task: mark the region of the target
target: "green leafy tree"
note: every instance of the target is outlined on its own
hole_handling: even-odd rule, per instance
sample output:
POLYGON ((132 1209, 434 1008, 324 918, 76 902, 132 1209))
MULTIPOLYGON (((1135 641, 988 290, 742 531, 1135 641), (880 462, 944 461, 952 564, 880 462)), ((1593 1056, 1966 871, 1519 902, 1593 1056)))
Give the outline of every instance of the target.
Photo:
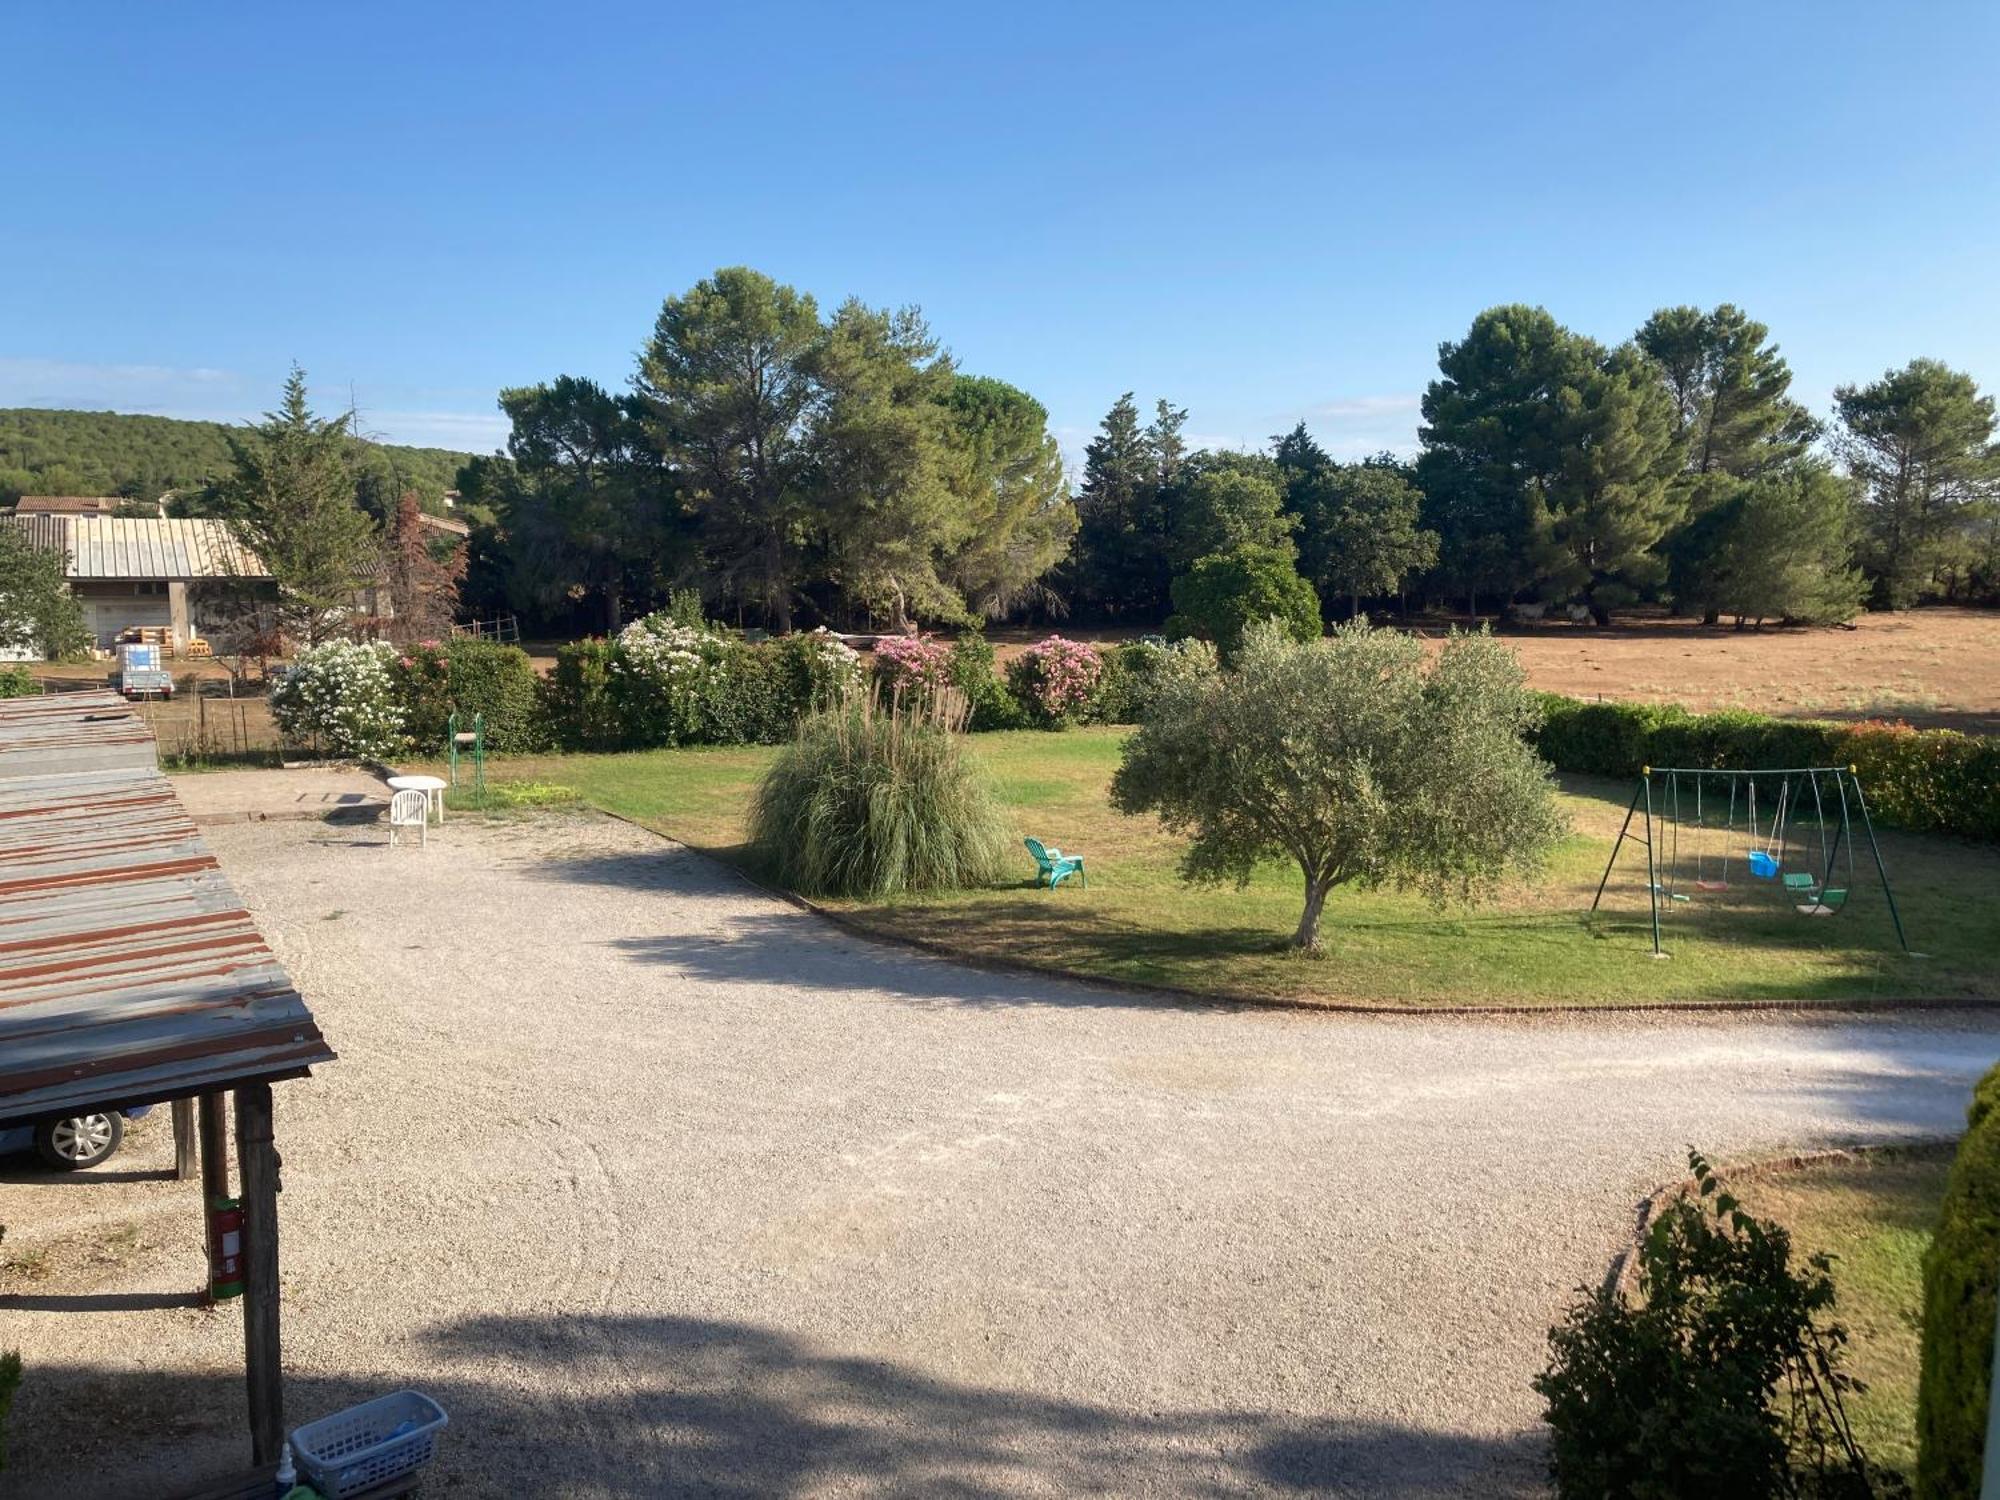
POLYGON ((1789 397, 1791 371, 1765 326, 1727 302, 1706 313, 1687 305, 1656 311, 1636 335, 1635 342, 1658 365, 1674 404, 1675 432, 1683 447, 1685 469, 1695 475, 1721 473, 1748 478, 1799 459, 1819 434, 1819 424, 1803 406, 1789 397))
POLYGON ((1302 871, 1306 900, 1291 945, 1313 951, 1326 897, 1343 884, 1416 888, 1436 899, 1481 894, 1508 872, 1535 868, 1563 834, 1550 771, 1522 738, 1537 716, 1515 656, 1488 636, 1454 636, 1428 670, 1425 647, 1413 638, 1353 621, 1325 639, 1301 644, 1268 623, 1250 628, 1231 672, 1170 674, 1141 728, 1128 740, 1112 785, 1112 803, 1125 813, 1156 812, 1170 830, 1192 834, 1181 872, 1188 881, 1247 883, 1260 861, 1289 857, 1302 871))
POLYGON ((996 618, 1039 591, 1044 602, 1055 602, 1041 582, 1068 554, 1077 530, 1077 515, 1069 496, 1060 447, 1048 428, 1047 409, 1026 393, 997 379, 957 375, 944 399, 955 458, 952 483, 960 499, 962 523, 942 562, 942 573, 975 618, 996 618))
POLYGON ((1706 564, 1698 590, 1689 601, 1706 612, 1736 616, 1738 625, 1772 619, 1813 625, 1845 622, 1859 612, 1869 590, 1860 570, 1854 566, 1855 502, 1852 482, 1818 461, 1800 460, 1787 468, 1738 485, 1736 494, 1712 514, 1703 547, 1706 564))
POLYGON ((1995 443, 1995 399, 1980 394, 1973 378, 1932 359, 1918 359, 1868 385, 1839 387, 1834 395, 1841 428, 1838 448, 1864 492, 1863 564, 1874 578, 1877 601, 1891 608, 1905 609, 1925 593, 1968 534, 1968 525, 2000 491, 2000 446, 1995 443))
POLYGON ((1296 556, 1292 535, 1298 521, 1284 510, 1283 474, 1271 460, 1258 455, 1206 451, 1180 464, 1176 479, 1165 488, 1168 520, 1167 558, 1176 572, 1184 571, 1199 558, 1245 546, 1273 549, 1296 556))
MULTIPOLYGON (((1122 395, 1103 420, 1099 434, 1086 447, 1082 485, 1076 503, 1079 527, 1072 574, 1076 601, 1090 611, 1114 618, 1156 619, 1164 607, 1171 570, 1167 560, 1164 516, 1160 501, 1161 467, 1155 436, 1143 427, 1131 392, 1122 395)), ((1179 444, 1177 423, 1172 430, 1173 443, 1179 444)))
POLYGON ((1347 596, 1350 615, 1359 614, 1361 599, 1399 594, 1411 578, 1429 571, 1438 559, 1438 535, 1421 525, 1422 499, 1409 468, 1386 454, 1356 464, 1340 465, 1328 459, 1297 471, 1288 489, 1289 503, 1300 518, 1301 570, 1324 598, 1347 596))
POLYGON ((1599 619, 1662 580, 1665 571, 1652 549, 1680 518, 1681 502, 1672 482, 1681 465, 1672 400, 1653 362, 1632 345, 1609 350, 1560 326, 1544 309, 1518 306, 1492 308, 1478 316, 1464 341, 1440 346, 1440 376, 1424 394, 1418 479, 1427 499, 1426 525, 1440 535, 1441 569, 1447 582, 1472 597, 1483 590, 1585 599, 1599 619))
POLYGON ((266 414, 263 422, 230 434, 234 470, 223 486, 232 533, 267 567, 278 589, 277 618, 284 633, 314 645, 338 632, 351 610, 355 594, 371 575, 379 552, 374 520, 357 505, 345 417, 320 419, 309 410, 304 373, 295 365, 288 376, 278 410, 266 414))
POLYGON ((588 379, 562 375, 552 382, 501 391, 499 403, 511 422, 506 459, 468 465, 460 484, 469 499, 492 507, 505 540, 500 571, 509 604, 545 617, 575 603, 589 608, 595 627, 609 634, 619 628, 634 603, 642 610, 659 590, 675 552, 669 476, 633 401, 619 399, 588 379))
POLYGON ((814 299, 747 267, 720 270, 681 296, 667 298, 641 359, 636 383, 653 443, 679 474, 719 591, 725 598, 757 609, 779 632, 791 630, 802 550, 811 538, 811 417, 817 390, 812 371, 824 332, 814 299))
POLYGON ((1173 581, 1171 593, 1175 612, 1166 622, 1166 634, 1176 639, 1195 637, 1213 642, 1226 660, 1234 655, 1252 624, 1273 620, 1291 638, 1304 642, 1318 637, 1322 628, 1319 601, 1310 584, 1298 574, 1288 550, 1246 543, 1231 550, 1198 559, 1188 571, 1173 581))
POLYGON ((0 522, 0 646, 37 651, 50 661, 80 653, 89 642, 79 603, 65 584, 67 556, 63 551, 34 547, 20 527, 0 522))

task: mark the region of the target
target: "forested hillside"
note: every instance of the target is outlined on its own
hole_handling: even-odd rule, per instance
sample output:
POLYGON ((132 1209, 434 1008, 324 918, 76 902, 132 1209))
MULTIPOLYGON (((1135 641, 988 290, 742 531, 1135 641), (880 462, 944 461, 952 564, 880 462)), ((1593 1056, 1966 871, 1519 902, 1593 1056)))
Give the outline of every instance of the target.
MULTIPOLYGON (((15 408, 0 410, 0 502, 11 502, 22 494, 121 495, 151 500, 167 491, 202 492, 233 471, 227 426, 219 423, 107 412, 15 408)), ((390 497, 412 487, 433 506, 445 490, 454 486, 458 469, 470 455, 441 449, 371 443, 356 438, 360 468, 379 475, 379 488, 390 497)))

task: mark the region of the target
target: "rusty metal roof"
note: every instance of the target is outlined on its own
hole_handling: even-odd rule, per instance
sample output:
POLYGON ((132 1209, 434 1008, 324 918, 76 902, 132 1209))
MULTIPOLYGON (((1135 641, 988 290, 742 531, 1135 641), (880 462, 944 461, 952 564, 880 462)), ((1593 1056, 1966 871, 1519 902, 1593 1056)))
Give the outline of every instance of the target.
POLYGON ((264 941, 158 767, 144 725, 115 694, 94 692, 0 701, 0 1123, 48 1117, 91 1106, 151 1103, 245 1082, 291 1076, 334 1057, 305 1003, 264 941), (71 768, 57 770, 56 744, 71 747, 71 768))
POLYGON ((256 554, 236 541, 222 522, 205 518, 125 518, 97 515, 16 514, 7 521, 25 532, 33 546, 67 552, 66 577, 72 581, 107 580, 181 580, 226 578, 265 579, 271 575, 256 554))
POLYGON ((105 514, 113 514, 122 502, 119 497, 65 496, 31 496, 23 495, 16 502, 16 513, 105 514))

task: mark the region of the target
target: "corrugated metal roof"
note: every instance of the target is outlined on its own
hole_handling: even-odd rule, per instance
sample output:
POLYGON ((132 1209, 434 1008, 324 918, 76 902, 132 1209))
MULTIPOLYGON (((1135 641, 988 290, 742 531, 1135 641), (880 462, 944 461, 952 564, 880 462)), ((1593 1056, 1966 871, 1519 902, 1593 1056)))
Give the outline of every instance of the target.
POLYGON ((110 692, 0 701, 0 1122, 42 1118, 96 1105, 133 1105, 298 1073, 334 1057, 304 1001, 275 959, 156 764, 142 721, 110 692), (52 772, 49 746, 58 742, 94 752, 95 764, 52 772))
POLYGON ((8 522, 26 531, 32 544, 52 550, 59 548, 69 554, 66 575, 71 581, 208 579, 232 577, 263 579, 271 576, 255 553, 236 542, 223 522, 204 518, 123 518, 107 516, 16 514, 8 522))
POLYGON ((122 502, 119 497, 63 496, 24 496, 16 500, 17 513, 112 514, 122 502))

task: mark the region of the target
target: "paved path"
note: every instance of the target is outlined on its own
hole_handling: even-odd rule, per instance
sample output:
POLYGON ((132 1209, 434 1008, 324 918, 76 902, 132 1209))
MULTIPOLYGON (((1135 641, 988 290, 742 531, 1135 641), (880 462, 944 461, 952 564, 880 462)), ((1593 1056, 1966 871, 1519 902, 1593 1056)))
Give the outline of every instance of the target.
MULTIPOLYGON (((424 851, 384 849, 379 829, 289 823, 218 827, 210 839, 314 1004, 341 1061, 279 1092, 291 1411, 295 1420, 407 1382, 433 1390, 452 1412, 438 1493, 465 1496, 1156 1494, 1507 1495, 1538 1492, 1541 1457, 1529 1380, 1568 1288, 1600 1276, 1645 1190, 1676 1173, 1685 1142, 1724 1157, 1954 1131, 1973 1077, 2000 1053, 2000 1018, 1370 1019, 1178 1006, 962 969, 848 937, 750 890, 721 868, 619 824, 582 817, 483 826, 456 819, 424 851)), ((118 1494, 240 1442, 239 1335, 230 1316, 128 1305, 197 1274, 192 1191, 156 1182, 42 1186, 0 1177, 14 1253, 136 1222, 142 1254, 44 1282, 41 1297, 0 1306, 0 1341, 23 1345, 32 1375, 16 1413, 15 1494, 118 1494), (74 1424, 75 1400, 115 1416, 74 1424)), ((133 1165, 165 1161, 164 1129, 153 1129, 133 1165)))

